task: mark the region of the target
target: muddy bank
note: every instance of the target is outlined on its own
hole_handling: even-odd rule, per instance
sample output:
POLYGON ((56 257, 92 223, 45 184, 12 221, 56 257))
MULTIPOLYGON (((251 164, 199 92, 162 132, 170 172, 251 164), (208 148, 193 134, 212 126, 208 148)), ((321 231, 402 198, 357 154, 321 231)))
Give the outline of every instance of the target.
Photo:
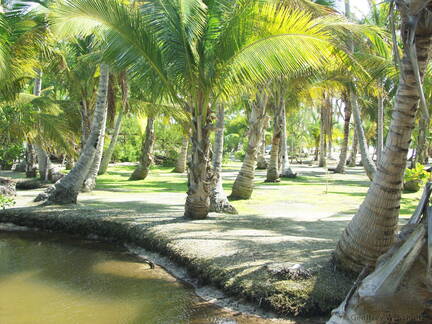
MULTIPOLYGON (((165 259, 165 267, 176 275, 198 287, 198 293, 203 297, 225 307, 229 307, 248 313, 263 315, 270 315, 260 310, 286 316, 298 315, 304 317, 326 315, 343 299, 353 280, 336 271, 327 263, 313 270, 311 278, 299 279, 281 278, 269 272, 265 265, 257 266, 252 264, 239 269, 231 268, 217 256, 199 255, 179 244, 173 231, 167 231, 165 227, 179 225, 186 220, 179 217, 168 220, 156 218, 152 221, 142 221, 138 215, 123 215, 121 210, 62 207, 51 206, 42 208, 36 207, 16 208, 0 211, 0 222, 77 235, 84 237, 97 237, 134 245, 165 256, 174 263, 170 266, 165 259), (172 269, 174 265, 179 265, 185 268, 187 273, 182 275, 172 269), (205 285, 210 285, 219 289, 226 295, 221 294, 214 290, 201 287, 205 285), (226 298, 226 296, 234 297, 236 301, 226 298)), ((241 258, 241 249, 240 251, 234 258, 241 258)), ((209 250, 212 244, 209 240, 209 250)))

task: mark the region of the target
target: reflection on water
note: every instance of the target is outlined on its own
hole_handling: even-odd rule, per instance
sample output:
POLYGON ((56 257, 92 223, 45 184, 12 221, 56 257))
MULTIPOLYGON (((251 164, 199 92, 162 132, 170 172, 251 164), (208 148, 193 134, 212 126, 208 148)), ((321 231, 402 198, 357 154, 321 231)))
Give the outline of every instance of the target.
POLYGON ((197 298, 192 289, 188 288, 160 268, 152 269, 138 258, 129 254, 123 249, 107 244, 90 241, 76 240, 55 234, 22 232, 0 232, 0 324, 48 324, 52 323, 73 324, 89 323, 94 324, 126 323, 141 324, 180 324, 184 323, 199 324, 209 323, 220 324, 271 323, 260 319, 233 316, 197 298))

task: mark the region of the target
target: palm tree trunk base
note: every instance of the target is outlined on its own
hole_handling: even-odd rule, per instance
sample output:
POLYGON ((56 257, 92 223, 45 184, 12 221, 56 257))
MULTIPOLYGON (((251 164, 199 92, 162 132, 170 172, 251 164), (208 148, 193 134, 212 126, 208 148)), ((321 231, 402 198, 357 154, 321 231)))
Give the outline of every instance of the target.
POLYGON ((199 220, 206 219, 208 215, 209 211, 209 201, 203 201, 201 200, 197 201, 190 196, 188 196, 186 201, 184 217, 187 218, 194 220, 199 220))
MULTIPOLYGON (((234 184, 233 187, 231 194, 228 198, 230 200, 246 200, 251 198, 253 190, 253 184, 249 185, 248 186, 249 181, 248 180, 246 184, 242 184, 244 178, 239 176, 234 184)), ((253 182, 253 179, 252 181, 249 182, 253 182)))
POLYGON ((209 211, 212 212, 231 214, 238 214, 238 213, 234 206, 232 206, 227 197, 223 189, 221 176, 219 174, 217 182, 212 189, 210 195, 210 207, 209 211))
POLYGON ((128 180, 131 181, 145 180, 148 175, 149 171, 149 169, 141 165, 138 165, 128 180))
POLYGON ((257 165, 256 169, 263 170, 267 169, 268 167, 268 162, 263 156, 259 156, 258 158, 257 165))
POLYGON ((81 191, 82 192, 90 192, 94 190, 96 186, 96 180, 94 179, 87 179, 84 183, 82 188, 81 191))
POLYGON ((263 182, 268 183, 278 183, 282 180, 278 179, 267 179, 263 182))
POLYGON ((39 202, 43 201, 45 203, 42 205, 48 205, 57 204, 61 205, 68 204, 76 204, 77 202, 78 193, 73 190, 66 188, 62 186, 58 183, 50 187, 40 194, 35 198, 34 202, 39 202))
POLYGON ((289 171, 291 172, 283 173, 279 176, 282 178, 297 178, 297 173, 292 172, 294 171, 289 171))

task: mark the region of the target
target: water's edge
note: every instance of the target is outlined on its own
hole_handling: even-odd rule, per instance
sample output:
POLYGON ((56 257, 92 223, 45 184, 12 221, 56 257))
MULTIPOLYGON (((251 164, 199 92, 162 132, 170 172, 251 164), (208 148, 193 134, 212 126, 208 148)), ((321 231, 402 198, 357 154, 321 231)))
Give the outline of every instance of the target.
POLYGON ((151 231, 146 230, 137 224, 77 215, 69 212, 48 210, 34 207, 26 208, 13 208, 0 211, 0 230, 40 230, 71 234, 79 238, 113 242, 124 245, 129 251, 139 257, 148 259, 164 269, 174 277, 193 287, 197 295, 204 300, 217 306, 235 315, 243 314, 249 316, 255 316, 272 320, 288 320, 287 323, 293 323, 287 318, 281 318, 271 311, 267 311, 249 302, 228 294, 222 290, 206 284, 210 281, 199 267, 183 256, 178 254, 158 237, 152 235, 151 231))

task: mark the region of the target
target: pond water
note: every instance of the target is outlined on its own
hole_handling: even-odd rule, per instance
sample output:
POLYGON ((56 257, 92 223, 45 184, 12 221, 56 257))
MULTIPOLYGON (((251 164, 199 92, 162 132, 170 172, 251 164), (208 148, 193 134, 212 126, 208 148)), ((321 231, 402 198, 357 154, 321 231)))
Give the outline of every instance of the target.
POLYGON ((181 324, 185 323, 198 324, 212 323, 219 324, 247 324, 280 323, 273 321, 244 316, 236 316, 212 305, 197 297, 192 289, 176 279, 159 267, 152 269, 139 258, 131 254, 125 249, 110 244, 84 240, 77 240, 67 236, 49 233, 29 232, 0 231, 0 324, 49 324, 53 323, 94 324, 126 323, 141 324, 181 324))

